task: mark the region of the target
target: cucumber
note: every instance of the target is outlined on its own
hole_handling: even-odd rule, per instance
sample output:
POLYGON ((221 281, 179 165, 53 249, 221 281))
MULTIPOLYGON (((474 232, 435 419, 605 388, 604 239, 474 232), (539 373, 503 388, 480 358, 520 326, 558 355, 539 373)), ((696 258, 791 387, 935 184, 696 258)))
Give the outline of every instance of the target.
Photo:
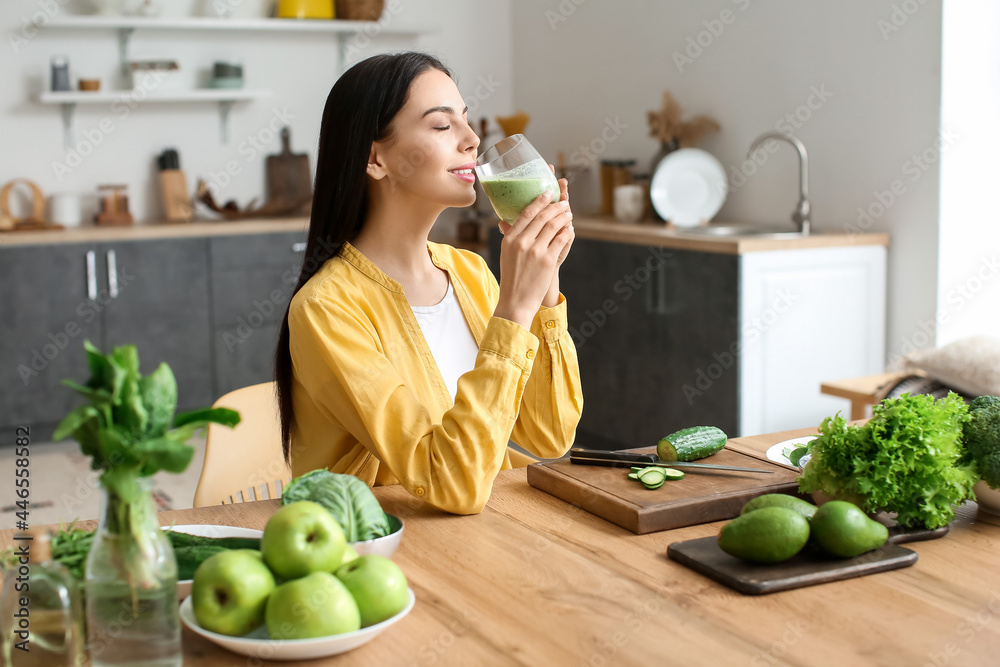
POLYGON ((661 483, 666 477, 665 469, 658 467, 648 467, 637 474, 638 480, 647 485, 661 483))
POLYGON ((636 472, 631 472, 626 476, 631 480, 637 480, 638 476, 636 472))
POLYGON ((670 468, 665 468, 664 471, 666 474, 666 479, 671 480, 679 480, 685 478, 685 473, 682 471, 670 468))
POLYGON ((726 434, 720 429, 710 426, 697 426, 680 430, 661 439, 657 445, 657 453, 662 461, 692 461, 708 457, 720 451, 725 447, 727 440, 726 434))

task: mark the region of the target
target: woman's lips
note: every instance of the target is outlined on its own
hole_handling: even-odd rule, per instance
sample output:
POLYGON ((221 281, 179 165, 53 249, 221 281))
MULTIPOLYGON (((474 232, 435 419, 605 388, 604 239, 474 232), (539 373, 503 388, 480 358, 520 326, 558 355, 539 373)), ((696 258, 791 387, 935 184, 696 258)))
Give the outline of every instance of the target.
POLYGON ((449 173, 458 178, 468 183, 475 183, 475 176, 472 169, 457 169, 455 170, 449 170, 448 174, 449 173))

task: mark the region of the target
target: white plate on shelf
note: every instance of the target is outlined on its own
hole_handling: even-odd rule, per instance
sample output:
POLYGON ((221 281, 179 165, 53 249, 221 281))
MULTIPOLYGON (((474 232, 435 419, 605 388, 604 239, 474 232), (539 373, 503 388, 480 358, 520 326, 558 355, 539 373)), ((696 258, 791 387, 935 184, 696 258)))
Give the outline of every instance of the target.
MULTIPOLYGON (((221 525, 213 525, 192 524, 188 525, 163 526, 163 530, 171 530, 181 533, 203 537, 220 538, 236 537, 247 538, 261 538, 264 531, 253 529, 221 525)), ((192 579, 178 580, 178 599, 181 600, 189 596, 192 583, 192 579)))
MULTIPOLYGON (((775 462, 794 467, 804 467, 805 463, 801 460, 802 466, 794 466, 784 453, 784 449, 789 448, 793 449, 806 444, 820 436, 817 435, 809 435, 780 442, 769 447, 765 454, 767 459, 775 462)), ((808 460, 808 454, 804 459, 806 463, 808 460)))
POLYGON ((700 149, 688 148, 671 152, 657 166, 651 182, 650 195, 655 210, 661 217, 679 227, 694 227, 712 219, 721 208, 726 198, 728 186, 724 168, 714 156, 700 149))
POLYGON ((415 596, 412 589, 408 589, 409 598, 406 607, 396 615, 380 623, 352 632, 311 639, 285 640, 272 640, 263 626, 244 637, 233 637, 212 632, 200 627, 194 614, 192 599, 187 597, 180 606, 180 617, 183 624, 189 629, 225 649, 238 654, 260 659, 273 660, 306 660, 334 655, 346 652, 367 643, 408 614, 415 604, 415 596))

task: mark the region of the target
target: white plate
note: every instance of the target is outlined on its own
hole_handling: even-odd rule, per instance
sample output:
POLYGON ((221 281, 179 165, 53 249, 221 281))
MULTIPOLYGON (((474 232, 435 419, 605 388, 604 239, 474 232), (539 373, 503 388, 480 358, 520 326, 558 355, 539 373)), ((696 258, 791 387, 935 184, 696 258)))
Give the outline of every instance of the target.
MULTIPOLYGON (((176 525, 172 527, 164 527, 164 529, 197 536, 216 538, 232 537, 261 538, 264 531, 246 528, 221 525, 209 525, 193 524, 191 525, 176 525)), ((178 580, 178 600, 183 599, 190 595, 192 580, 178 580)))
POLYGON ((724 168, 715 157, 703 150, 690 148, 675 151, 667 155, 658 165, 652 179, 650 194, 654 208, 661 217, 679 227, 693 227, 708 221, 718 212, 726 198, 728 186, 724 168))
MULTIPOLYGON (((786 448, 793 448, 804 445, 818 437, 818 435, 809 435, 780 442, 768 448, 766 452, 766 456, 769 460, 789 466, 796 467, 804 467, 805 463, 801 461, 802 466, 794 466, 788 458, 784 455, 783 450, 786 448)), ((805 461, 809 461, 806 457, 805 461)))
POLYGON ((358 647, 372 640, 379 634, 408 614, 415 604, 415 596, 412 589, 408 589, 409 598, 406 607, 396 615, 380 623, 352 632, 311 639, 285 640, 274 640, 269 637, 265 627, 261 627, 245 637, 234 637, 211 632, 200 627, 194 615, 192 599, 188 598, 180 605, 180 616, 182 623, 192 631, 228 650, 238 654, 265 660, 303 660, 319 658, 343 653, 358 647))

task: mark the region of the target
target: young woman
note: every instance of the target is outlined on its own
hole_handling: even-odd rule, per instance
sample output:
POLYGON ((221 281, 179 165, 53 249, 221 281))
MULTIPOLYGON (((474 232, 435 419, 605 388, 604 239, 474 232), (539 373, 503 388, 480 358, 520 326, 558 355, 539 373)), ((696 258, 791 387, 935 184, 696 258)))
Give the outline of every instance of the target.
POLYGON ((473 171, 479 140, 468 123, 466 106, 446 66, 426 53, 374 56, 350 68, 331 89, 322 120, 315 191, 305 261, 281 331, 275 362, 284 454, 295 476, 319 467, 357 476, 370 485, 402 484, 411 494, 445 511, 462 514, 478 513, 486 505, 497 471, 511 467, 509 439, 543 459, 562 456, 572 444, 583 402, 575 347, 567 330, 566 302, 559 292, 558 269, 574 239, 565 179, 560 203, 539 196, 512 225, 503 225, 499 285, 480 256, 428 241, 429 232, 444 208, 470 206, 475 200, 473 171))

